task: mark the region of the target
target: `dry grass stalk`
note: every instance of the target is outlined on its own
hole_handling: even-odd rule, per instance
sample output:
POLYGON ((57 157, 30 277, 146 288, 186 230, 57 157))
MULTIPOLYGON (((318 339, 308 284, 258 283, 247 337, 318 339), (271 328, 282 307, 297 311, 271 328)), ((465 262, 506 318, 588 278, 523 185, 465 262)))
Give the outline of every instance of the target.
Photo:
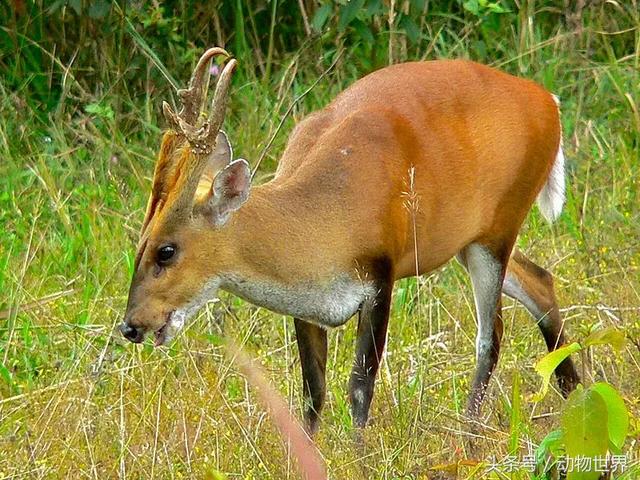
POLYGON ((291 414, 286 403, 282 397, 268 381, 261 367, 257 364, 235 344, 229 341, 226 345, 228 352, 248 380, 256 389, 259 397, 264 406, 268 408, 272 419, 276 426, 283 440, 290 445, 292 455, 296 458, 300 470, 306 480, 320 480, 328 478, 324 462, 315 446, 302 427, 291 414))

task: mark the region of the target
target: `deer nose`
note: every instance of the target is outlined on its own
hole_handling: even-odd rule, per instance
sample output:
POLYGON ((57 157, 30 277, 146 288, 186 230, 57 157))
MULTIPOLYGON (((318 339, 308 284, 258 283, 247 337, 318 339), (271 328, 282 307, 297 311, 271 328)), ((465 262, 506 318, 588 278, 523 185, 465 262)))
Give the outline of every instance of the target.
POLYGON ((141 343, 144 337, 144 333, 143 329, 136 327, 132 326, 125 322, 123 322, 119 328, 124 337, 130 341, 134 343, 141 343))

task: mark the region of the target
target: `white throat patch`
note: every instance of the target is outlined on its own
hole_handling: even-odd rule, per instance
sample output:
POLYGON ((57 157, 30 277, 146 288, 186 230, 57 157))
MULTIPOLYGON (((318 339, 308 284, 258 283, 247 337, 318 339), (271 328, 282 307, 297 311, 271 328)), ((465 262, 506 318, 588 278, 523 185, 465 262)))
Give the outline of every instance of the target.
POLYGON ((254 304, 284 315, 288 315, 327 327, 334 327, 342 325, 357 312, 364 301, 375 293, 374 286, 370 283, 359 281, 345 275, 341 275, 325 285, 314 283, 303 283, 296 285, 287 285, 265 280, 246 280, 233 275, 222 276, 220 287, 254 304))

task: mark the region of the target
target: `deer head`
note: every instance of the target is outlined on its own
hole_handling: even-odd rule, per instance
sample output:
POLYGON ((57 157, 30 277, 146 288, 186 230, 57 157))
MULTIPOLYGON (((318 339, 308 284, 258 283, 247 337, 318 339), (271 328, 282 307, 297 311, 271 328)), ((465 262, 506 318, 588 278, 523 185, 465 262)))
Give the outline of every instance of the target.
POLYGON ((207 72, 210 61, 217 55, 230 56, 222 48, 211 48, 202 55, 192 75, 188 88, 177 91, 181 104, 181 110, 176 114, 167 103, 163 102, 163 111, 169 126, 163 137, 155 169, 151 192, 136 254, 134 274, 130 288, 126 314, 120 329, 124 337, 139 344, 150 331, 155 334, 156 345, 166 344, 184 323, 213 293, 219 283, 215 274, 225 256, 219 252, 220 237, 229 218, 247 199, 250 185, 249 165, 243 160, 232 161, 232 151, 226 136, 220 129, 224 118, 231 76, 236 64, 234 58, 228 61, 218 79, 208 117, 202 121, 200 112, 206 96, 207 72))

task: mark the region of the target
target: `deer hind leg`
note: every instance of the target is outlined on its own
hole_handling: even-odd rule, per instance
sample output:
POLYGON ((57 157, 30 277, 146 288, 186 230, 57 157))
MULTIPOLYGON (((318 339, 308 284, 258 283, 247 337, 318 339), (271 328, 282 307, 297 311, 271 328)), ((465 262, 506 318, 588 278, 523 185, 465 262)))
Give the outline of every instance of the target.
MULTIPOLYGON (((503 292, 508 296, 521 302, 537 322, 550 352, 563 345, 565 340, 561 318, 554 291, 552 275, 546 270, 527 259, 519 250, 514 249, 507 270, 503 286, 503 292)), ((555 372, 561 393, 565 398, 572 391, 580 381, 572 360, 568 357, 556 368, 555 372)))
POLYGON ((480 413, 480 408, 485 395, 488 383, 498 359, 503 328, 501 306, 501 288, 507 261, 506 255, 497 253, 492 249, 478 243, 473 243, 464 248, 458 256, 458 260, 465 266, 470 275, 474 295, 478 328, 476 340, 476 369, 473 380, 467 408, 467 415, 476 419, 480 413))
POLYGON ((318 431, 321 410, 324 404, 326 389, 326 382, 325 378, 327 355, 327 331, 321 327, 296 318, 294 322, 303 378, 303 396, 305 404, 304 418, 307 431, 311 436, 318 431))

